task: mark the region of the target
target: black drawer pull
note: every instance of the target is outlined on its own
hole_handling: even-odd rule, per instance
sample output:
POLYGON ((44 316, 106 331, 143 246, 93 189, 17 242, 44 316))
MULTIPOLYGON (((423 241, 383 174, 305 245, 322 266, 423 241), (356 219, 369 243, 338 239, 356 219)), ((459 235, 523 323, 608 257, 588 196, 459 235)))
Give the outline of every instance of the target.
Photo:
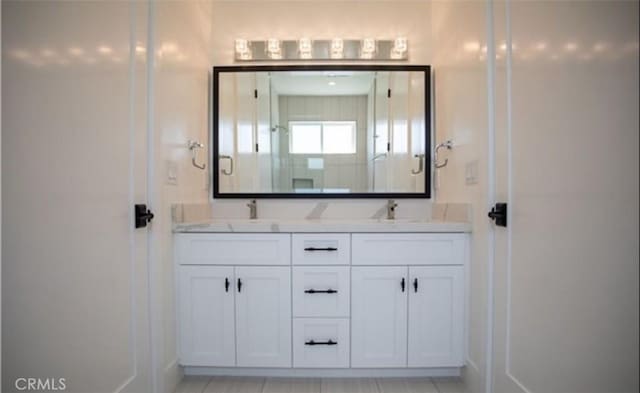
POLYGON ((307 247, 303 249, 305 250, 303 251, 338 251, 338 248, 334 247, 326 247, 322 248, 312 247, 307 247))
POLYGON ((330 346, 339 344, 335 341, 331 340, 329 340, 325 342, 317 342, 313 340, 311 340, 306 342, 305 341, 305 345, 313 346, 318 345, 325 345, 330 346))
POLYGON ((405 292, 405 278, 402 278, 401 283, 401 288, 402 292, 405 292))
POLYGON ((321 293, 331 294, 338 293, 338 291, 333 289, 322 290, 308 289, 309 290, 305 290, 304 293, 312 294, 321 293))
POLYGON ((228 292, 229 290, 230 282, 228 278, 225 278, 225 292, 228 292))
POLYGON ((242 286, 242 282, 240 278, 238 278, 237 281, 237 286, 238 292, 241 292, 242 286))
POLYGON ((418 278, 415 278, 413 284, 414 288, 414 292, 418 293, 418 278))

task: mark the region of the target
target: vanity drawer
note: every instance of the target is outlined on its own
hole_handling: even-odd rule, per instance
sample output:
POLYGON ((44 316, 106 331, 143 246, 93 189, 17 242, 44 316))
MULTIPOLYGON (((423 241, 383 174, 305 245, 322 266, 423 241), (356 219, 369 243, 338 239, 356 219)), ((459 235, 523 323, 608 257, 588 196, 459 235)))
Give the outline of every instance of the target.
POLYGON ((349 350, 350 346, 349 333, 349 319, 320 319, 314 318, 310 319, 306 318, 302 319, 296 318, 293 322, 293 367, 308 368, 324 367, 337 368, 349 368, 349 350))
POLYGON ((350 262, 350 234, 292 234, 292 244, 293 264, 302 265, 348 265, 350 262))
POLYGON ((466 249, 466 238, 464 234, 426 234, 352 234, 353 247, 352 254, 352 265, 460 265, 464 264, 466 249))
POLYGON ((350 312, 350 266, 293 266, 293 313, 295 317, 348 317, 350 312))
POLYGON ((176 234, 176 257, 179 264, 186 265, 290 265, 290 234, 209 234, 176 234))

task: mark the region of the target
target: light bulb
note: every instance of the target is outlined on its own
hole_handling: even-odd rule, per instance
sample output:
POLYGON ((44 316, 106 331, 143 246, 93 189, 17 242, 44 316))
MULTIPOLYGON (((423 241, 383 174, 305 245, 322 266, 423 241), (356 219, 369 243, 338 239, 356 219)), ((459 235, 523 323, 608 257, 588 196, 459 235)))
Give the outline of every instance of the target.
POLYGON ((362 44, 361 51, 365 53, 371 53, 375 52, 376 46, 376 40, 371 38, 366 38, 362 40, 362 44))
POLYGON ((343 51, 344 47, 344 43, 342 39, 340 38, 334 38, 331 42, 331 51, 334 52, 339 52, 343 51))
POLYGON ((249 51, 249 42, 245 39, 236 39, 235 42, 235 50, 237 54, 241 54, 249 51))
POLYGON ((299 51, 302 52, 312 52, 312 41, 310 38, 304 37, 299 40, 299 51))
POLYGON ((280 52, 281 48, 281 44, 279 39, 271 38, 267 40, 267 51, 275 53, 280 52))
POLYGON ((406 37, 399 37, 395 39, 393 47, 393 50, 397 52, 402 53, 406 52, 408 48, 408 42, 406 37))

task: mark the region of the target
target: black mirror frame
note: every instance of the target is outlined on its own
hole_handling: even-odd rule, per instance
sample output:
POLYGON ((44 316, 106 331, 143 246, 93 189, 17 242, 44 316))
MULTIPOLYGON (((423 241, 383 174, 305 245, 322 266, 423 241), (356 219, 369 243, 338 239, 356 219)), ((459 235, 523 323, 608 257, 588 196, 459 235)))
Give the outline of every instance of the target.
POLYGON ((431 67, 427 65, 330 65, 296 65, 242 66, 213 66, 212 115, 213 140, 211 145, 213 157, 212 165, 213 187, 213 199, 220 199, 392 199, 427 199, 431 198, 431 67), (218 150, 219 136, 219 107, 218 103, 219 87, 219 74, 226 72, 274 72, 276 71, 401 71, 424 72, 425 76, 425 153, 424 163, 425 191, 421 193, 290 193, 221 193, 219 189, 219 154, 218 150))

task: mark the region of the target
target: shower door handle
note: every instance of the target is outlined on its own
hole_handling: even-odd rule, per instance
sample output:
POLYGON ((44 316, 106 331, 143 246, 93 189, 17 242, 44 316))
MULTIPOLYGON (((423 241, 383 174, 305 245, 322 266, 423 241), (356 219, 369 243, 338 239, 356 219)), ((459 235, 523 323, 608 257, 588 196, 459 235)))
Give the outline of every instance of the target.
POLYGON ((425 155, 423 154, 417 154, 413 157, 419 159, 419 166, 417 170, 412 169, 411 172, 411 174, 416 175, 422 173, 424 169, 424 159, 425 155))
POLYGON ((230 167, 228 171, 225 169, 223 169, 221 170, 222 174, 229 176, 233 174, 234 170, 234 161, 232 156, 228 155, 221 155, 219 158, 220 160, 227 159, 230 161, 230 167))

